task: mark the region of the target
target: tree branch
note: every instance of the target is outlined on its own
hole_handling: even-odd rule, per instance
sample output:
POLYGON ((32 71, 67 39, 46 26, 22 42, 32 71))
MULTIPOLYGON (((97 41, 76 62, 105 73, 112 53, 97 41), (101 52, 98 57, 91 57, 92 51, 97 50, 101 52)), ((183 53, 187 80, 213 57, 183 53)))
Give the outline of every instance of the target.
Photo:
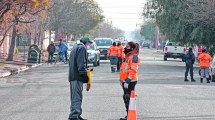
POLYGON ((5 32, 2 39, 0 41, 0 47, 2 45, 4 41, 8 31, 16 24, 14 23, 11 25, 10 26, 5 32))
MULTIPOLYGON (((6 9, 1 13, 0 18, 1 19, 4 15, 5 14, 10 10, 10 3, 7 3, 3 6, 6 6, 6 9)), ((2 7, 2 9, 3 9, 3 8, 2 7)))

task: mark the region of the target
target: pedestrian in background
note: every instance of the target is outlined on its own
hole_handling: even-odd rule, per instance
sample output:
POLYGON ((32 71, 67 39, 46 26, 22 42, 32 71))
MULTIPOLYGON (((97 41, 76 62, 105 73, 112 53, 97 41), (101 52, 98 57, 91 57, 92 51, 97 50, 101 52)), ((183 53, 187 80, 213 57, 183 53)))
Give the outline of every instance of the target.
POLYGON ((203 49, 202 52, 198 57, 198 58, 200 62, 200 69, 201 69, 200 73, 201 75, 200 82, 203 83, 203 78, 206 78, 208 84, 209 82, 210 84, 209 78, 210 62, 212 61, 212 57, 207 53, 206 49, 203 49))
MULTIPOLYGON (((81 117, 82 111, 82 110, 81 106, 83 97, 82 98, 83 85, 84 83, 88 83, 89 78, 87 75, 87 59, 88 61, 87 54, 87 49, 85 48, 89 48, 92 42, 91 41, 88 37, 83 37, 77 45, 73 47, 73 49, 70 55, 69 68, 69 76, 70 88, 71 104, 70 111, 69 120, 86 120, 81 117)), ((85 90, 89 91, 90 87, 90 85, 87 85, 87 89, 85 90)))
POLYGON ((120 66, 122 62, 122 58, 123 59, 125 55, 124 54, 124 49, 120 41, 117 43, 118 51, 118 57, 117 68, 117 72, 121 71, 120 70, 120 66))
POLYGON ((118 47, 116 46, 116 42, 113 42, 112 46, 109 48, 107 55, 109 57, 111 65, 111 69, 112 73, 115 72, 116 72, 117 65, 118 59, 118 47))
POLYGON ((189 48, 189 50, 185 56, 185 58, 186 68, 184 81, 186 82, 190 81, 187 79, 188 73, 190 71, 191 82, 195 82, 197 80, 194 80, 193 67, 194 62, 195 64, 195 56, 193 52, 192 48, 189 48))
POLYGON ((48 64, 51 63, 52 65, 53 60, 53 56, 56 49, 53 41, 52 40, 50 46, 49 44, 47 50, 49 55, 48 56, 48 64))
MULTIPOLYGON (((60 55, 63 54, 65 58, 65 59, 66 64, 68 60, 67 56, 67 52, 68 48, 65 42, 64 43, 62 39, 60 39, 59 48, 59 53, 60 55)), ((62 62, 64 62, 64 57, 63 60, 62 62)))
MULTIPOLYGON (((125 57, 122 62, 120 69, 120 82, 122 86, 123 92, 124 90, 123 98, 126 110, 127 115, 128 114, 128 110, 130 98, 130 95, 131 91, 135 90, 135 87, 137 83, 138 78, 137 73, 138 75, 138 70, 140 62, 140 59, 138 54, 139 50, 139 47, 135 44, 137 43, 132 42, 128 42, 125 49, 124 48, 125 57)), ((119 120, 127 120, 127 116, 124 117, 126 118, 122 118, 119 120)))

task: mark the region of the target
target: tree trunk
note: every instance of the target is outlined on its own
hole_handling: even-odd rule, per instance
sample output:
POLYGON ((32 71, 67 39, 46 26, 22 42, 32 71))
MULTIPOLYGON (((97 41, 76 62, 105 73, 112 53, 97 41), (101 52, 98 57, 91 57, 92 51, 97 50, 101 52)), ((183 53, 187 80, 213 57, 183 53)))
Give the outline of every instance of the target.
POLYGON ((51 42, 51 29, 49 29, 49 45, 51 42))
POLYGON ((15 45, 16 45, 16 39, 15 41, 16 37, 17 32, 16 34, 16 29, 14 25, 12 33, 12 37, 10 47, 8 56, 7 61, 13 61, 13 57, 15 45))

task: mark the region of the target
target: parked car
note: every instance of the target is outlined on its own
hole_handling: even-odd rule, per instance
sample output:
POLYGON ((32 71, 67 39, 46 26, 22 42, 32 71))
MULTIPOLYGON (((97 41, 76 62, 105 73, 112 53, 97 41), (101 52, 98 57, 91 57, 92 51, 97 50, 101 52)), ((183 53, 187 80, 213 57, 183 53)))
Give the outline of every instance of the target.
POLYGON ((107 54, 108 50, 111 46, 113 42, 113 39, 111 38, 95 38, 94 41, 100 51, 100 59, 107 59, 107 54))
POLYGON ((167 41, 165 46, 164 49, 164 61, 167 61, 167 58, 176 58, 174 59, 178 58, 182 59, 183 63, 185 61, 186 47, 183 46, 178 43, 174 42, 171 42, 167 41))
POLYGON ((88 49, 87 48, 88 58, 88 63, 92 63, 94 67, 95 66, 99 66, 100 64, 100 52, 95 43, 94 41, 88 49))
POLYGON ((67 49, 68 59, 69 59, 71 51, 72 51, 74 44, 76 44, 76 42, 74 41, 71 41, 67 42, 68 51, 67 49))
POLYGON ((145 47, 150 48, 150 43, 145 41, 143 41, 141 46, 142 48, 145 47))

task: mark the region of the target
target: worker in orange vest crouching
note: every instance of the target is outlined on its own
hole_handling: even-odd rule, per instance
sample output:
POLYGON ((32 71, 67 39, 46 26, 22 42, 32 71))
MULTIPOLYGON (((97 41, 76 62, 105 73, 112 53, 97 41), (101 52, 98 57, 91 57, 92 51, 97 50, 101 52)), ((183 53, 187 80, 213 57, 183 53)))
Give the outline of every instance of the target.
MULTIPOLYGON (((122 86, 124 92, 123 97, 123 98, 125 105, 127 113, 128 115, 128 110, 130 98, 130 94, 132 90, 135 90, 135 87, 137 83, 138 78, 137 73, 138 75, 138 70, 140 62, 140 59, 138 55, 139 51, 139 47, 136 43, 132 42, 128 42, 125 49, 124 48, 125 57, 122 62, 121 66, 120 67, 120 82, 122 86)), ((124 117, 126 118, 122 118, 119 120, 127 120, 127 116, 124 117)))
POLYGON ((109 57, 111 65, 111 69, 112 73, 115 72, 116 72, 116 70, 118 59, 118 47, 116 46, 116 42, 113 42, 112 46, 109 48, 107 55, 109 57))

